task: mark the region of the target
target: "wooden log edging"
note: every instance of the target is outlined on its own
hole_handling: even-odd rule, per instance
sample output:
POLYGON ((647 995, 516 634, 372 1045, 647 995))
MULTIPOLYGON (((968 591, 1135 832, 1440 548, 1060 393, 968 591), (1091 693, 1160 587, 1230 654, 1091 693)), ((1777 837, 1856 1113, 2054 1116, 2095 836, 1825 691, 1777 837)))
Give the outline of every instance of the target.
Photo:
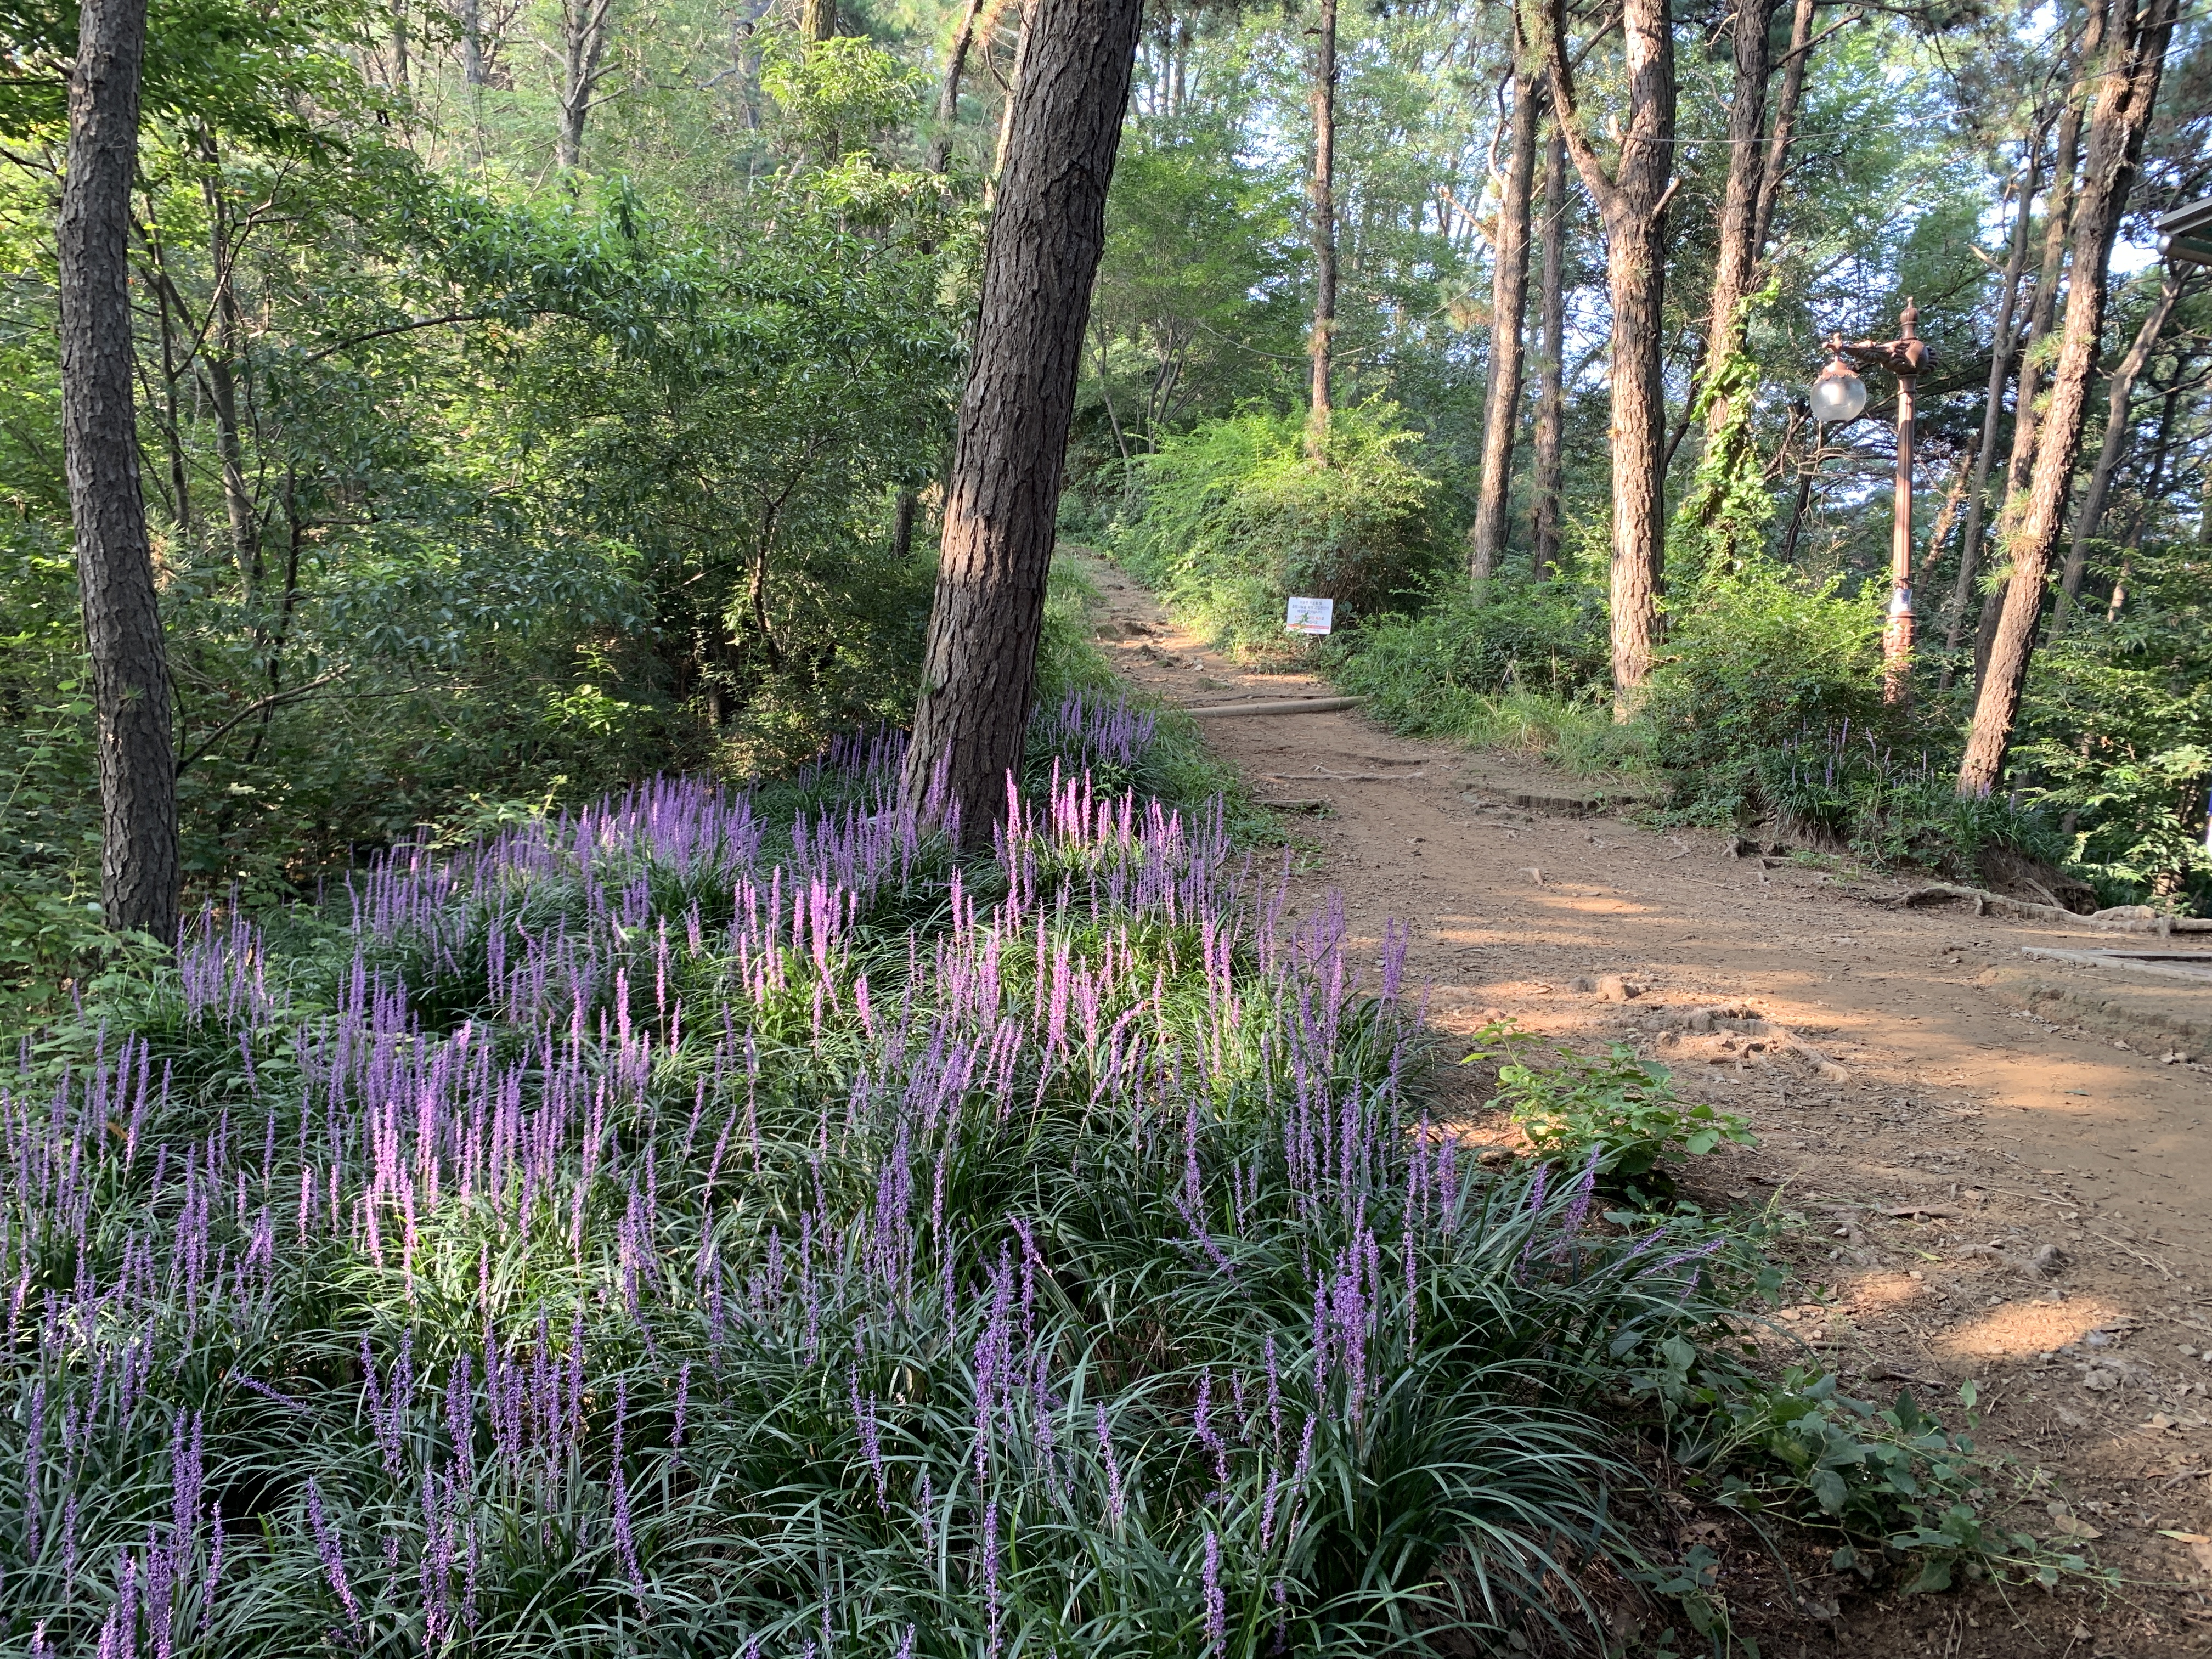
POLYGON ((1184 709, 1183 713, 1194 719, 1310 713, 1334 712, 1359 707, 1368 700, 1364 696, 1350 696, 1302 699, 1278 700, 1238 704, 1213 705, 1184 709))
POLYGON ((2212 933, 2212 919, 2162 917, 2154 918, 2106 917, 2081 915, 2059 907, 2014 899, 1982 890, 1938 882, 1917 888, 1887 901, 1892 908, 1911 908, 1923 904, 1953 900, 1972 902, 1977 915, 1990 914, 2025 920, 2049 921, 2101 932, 2162 937, 2179 933, 2212 933))

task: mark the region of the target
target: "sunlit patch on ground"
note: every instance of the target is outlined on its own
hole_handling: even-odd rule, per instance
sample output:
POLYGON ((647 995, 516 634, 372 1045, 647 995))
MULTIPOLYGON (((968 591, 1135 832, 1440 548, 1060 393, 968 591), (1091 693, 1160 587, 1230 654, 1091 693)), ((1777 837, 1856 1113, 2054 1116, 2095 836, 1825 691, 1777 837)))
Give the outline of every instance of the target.
POLYGON ((2017 1300, 1988 1310, 1971 1321, 1951 1327, 1937 1339, 1937 1350, 1951 1357, 1964 1358, 2021 1358, 2051 1352, 2085 1339, 2092 1331, 2122 1322, 2126 1316, 2110 1304, 2093 1298, 2069 1297, 2062 1302, 2017 1300))

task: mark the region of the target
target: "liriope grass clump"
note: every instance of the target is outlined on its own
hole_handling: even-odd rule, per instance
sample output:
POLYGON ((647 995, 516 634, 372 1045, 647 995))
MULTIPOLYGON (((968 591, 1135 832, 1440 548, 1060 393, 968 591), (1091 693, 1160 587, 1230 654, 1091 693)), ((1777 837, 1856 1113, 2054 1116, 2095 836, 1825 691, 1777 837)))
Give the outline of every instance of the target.
MULTIPOLYGON (((895 804, 897 741, 850 742, 777 795, 672 780, 508 830, 450 858, 397 852, 314 917, 204 921, 127 1018, 23 1052, 0 1093, 0 1650, 39 1655, 380 1653, 898 1655, 1368 1653, 1461 1631, 1480 1644, 1588 1621, 1580 1584, 1648 1565, 1620 1518, 1638 1475, 1617 1422, 1627 1376, 1718 1329, 1740 1263, 1701 1220, 1603 1224, 1593 1212, 1594 1168, 1487 1175, 1425 1115, 1401 934, 1364 975, 1334 904, 1292 915, 1280 866, 1237 852, 1213 812, 1182 813, 1063 769, 1015 805, 992 859, 963 861, 895 804)), ((1069 759, 1137 766, 1149 733, 1121 710, 1085 705, 1053 717, 1069 759)))

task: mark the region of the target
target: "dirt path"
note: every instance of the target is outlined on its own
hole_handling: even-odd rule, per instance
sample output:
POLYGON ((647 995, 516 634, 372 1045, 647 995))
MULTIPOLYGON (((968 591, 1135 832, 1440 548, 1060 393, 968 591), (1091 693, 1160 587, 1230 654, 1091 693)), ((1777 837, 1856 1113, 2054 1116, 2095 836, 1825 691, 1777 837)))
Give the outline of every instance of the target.
MULTIPOLYGON (((1953 1597, 1845 1607, 1838 1620, 1793 1623, 1768 1654, 2054 1654, 2135 1659, 2212 1649, 2212 1544, 2160 1534, 2212 1535, 2212 1148, 2205 1144, 2212 985, 2027 956, 2025 950, 2161 949, 2164 942, 1883 906, 1898 885, 1791 857, 1734 857, 1713 831, 1665 835, 1554 806, 1588 790, 1532 763, 1394 738, 1352 712, 1207 720, 1206 738, 1269 799, 1326 804, 1297 824, 1315 853, 1298 880, 1301 903, 1340 889, 1356 932, 1378 938, 1386 916, 1413 922, 1412 974, 1431 983, 1437 1025, 1471 1032, 1492 1009, 1588 1048, 1620 1040, 1674 1067, 1681 1093, 1747 1114, 1762 1146, 1707 1159, 1699 1183, 1742 1202, 1774 1195, 1817 1224, 1798 1246, 1799 1301, 1782 1316, 1852 1381, 1884 1397, 1905 1379, 1940 1401, 1971 1376, 1983 1391, 1984 1434, 2057 1475, 2061 1510, 2038 1530, 2100 1534, 2094 1548, 2130 1582, 2109 1601, 1953 1597), (1589 988, 1608 975, 1643 989, 1626 1001, 1589 988), (2055 1272, 2033 1266, 2046 1245, 2060 1253, 2055 1272), (1733 1009, 1715 1025, 1684 1015, 1733 1009)), ((1128 681, 1182 707, 1328 693, 1317 679, 1238 671, 1167 619, 1149 595, 1107 564, 1083 561, 1103 594, 1101 641, 1128 681)))

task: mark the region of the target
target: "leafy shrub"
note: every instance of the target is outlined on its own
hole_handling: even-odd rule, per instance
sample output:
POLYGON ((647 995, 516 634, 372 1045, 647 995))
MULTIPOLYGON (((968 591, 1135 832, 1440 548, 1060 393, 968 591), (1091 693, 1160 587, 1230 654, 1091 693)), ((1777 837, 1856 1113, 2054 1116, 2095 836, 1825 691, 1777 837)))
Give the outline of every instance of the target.
POLYGON ((1812 591, 1778 574, 1763 572, 1741 580, 1715 580, 1702 592, 1698 606, 1678 617, 1663 659, 1651 675, 1638 711, 1652 760, 1674 780, 1676 809, 1696 821, 1726 822, 1756 817, 1772 806, 1761 790, 1763 757, 1829 732, 1893 738, 1895 719, 1881 702, 1878 653, 1880 618, 1869 604, 1840 597, 1832 585, 1812 591))
POLYGON ((1649 1175, 1662 1164, 1710 1153, 1724 1141, 1750 1147, 1758 1144, 1747 1120, 1704 1103, 1685 1104, 1675 1097, 1667 1067, 1638 1060, 1630 1048, 1616 1044, 1603 1056, 1584 1056, 1511 1027, 1488 1027, 1476 1039, 1498 1046, 1477 1048, 1468 1062, 1508 1056, 1498 1072, 1498 1099, 1540 1156, 1569 1167, 1587 1167, 1615 1186, 1649 1175))
POLYGON ((1446 578, 1434 585, 1430 605, 1416 616, 1389 618, 1328 643, 1323 656, 1332 678, 1349 692, 1370 697, 1369 712, 1396 730, 1419 734, 1457 733, 1482 722, 1499 696, 1520 690, 1566 702, 1610 695, 1610 649, 1604 595, 1586 583, 1500 575, 1476 592, 1465 581, 1446 578))
POLYGON ((1255 411, 1205 423, 1166 441, 1139 465, 1137 512, 1120 527, 1114 544, 1140 578, 1198 618, 1224 643, 1247 647, 1280 648, 1285 599, 1295 593, 1336 599, 1340 626, 1376 617, 1415 594, 1440 560, 1432 510, 1440 487, 1405 454, 1419 440, 1389 404, 1371 404, 1337 411, 1323 463, 1306 458, 1303 416, 1255 411))

